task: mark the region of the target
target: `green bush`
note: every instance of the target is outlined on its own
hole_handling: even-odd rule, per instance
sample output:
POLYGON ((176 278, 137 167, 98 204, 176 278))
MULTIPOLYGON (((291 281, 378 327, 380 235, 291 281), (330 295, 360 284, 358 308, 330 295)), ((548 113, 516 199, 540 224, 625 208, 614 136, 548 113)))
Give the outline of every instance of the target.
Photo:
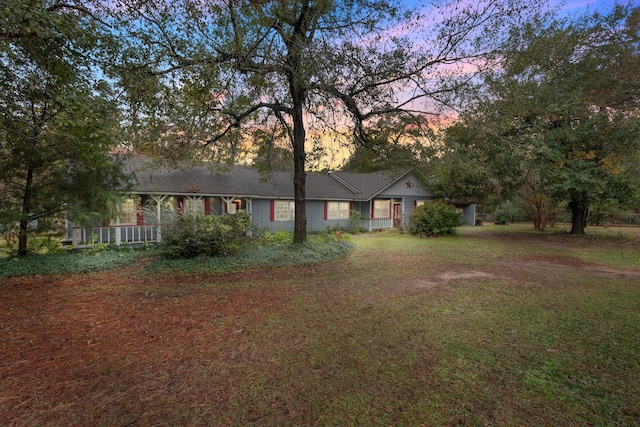
POLYGON ((454 235, 456 232, 456 227, 460 225, 460 215, 453 206, 442 202, 428 202, 423 205, 417 207, 411 215, 409 231, 414 234, 429 236, 440 235, 454 235))
POLYGON ((227 256, 236 252, 248 239, 248 235, 251 230, 251 221, 248 214, 244 211, 240 211, 235 214, 219 216, 209 215, 187 215, 179 217, 171 223, 163 226, 162 244, 160 248, 163 256, 170 258, 189 258, 202 255, 213 256, 227 256))
POLYGON ((294 243, 292 234, 284 231, 279 231, 275 233, 265 233, 264 237, 253 239, 237 251, 232 257, 218 257, 200 256, 193 258, 169 259, 164 257, 155 259, 145 266, 148 272, 155 274, 186 274, 190 275, 230 273, 252 269, 305 265, 329 262, 348 255, 353 249, 353 245, 348 239, 326 234, 310 235, 307 242, 303 244, 294 243))

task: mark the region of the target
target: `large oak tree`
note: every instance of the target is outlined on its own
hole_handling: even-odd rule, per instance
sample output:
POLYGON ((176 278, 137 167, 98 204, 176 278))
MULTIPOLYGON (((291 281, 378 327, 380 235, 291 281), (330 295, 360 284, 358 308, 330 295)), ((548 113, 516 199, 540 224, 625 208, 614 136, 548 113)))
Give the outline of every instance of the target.
POLYGON ((128 124, 138 138, 136 148, 167 157, 194 156, 207 159, 232 161, 242 149, 246 134, 258 129, 275 129, 274 133, 287 139, 293 152, 295 204, 295 241, 306 240, 306 155, 312 144, 321 147, 335 134, 348 135, 350 143, 369 144, 387 130, 383 123, 415 120, 422 125, 426 114, 433 114, 454 101, 456 91, 479 70, 490 65, 487 54, 493 51, 504 29, 521 21, 519 12, 537 9, 531 2, 489 0, 471 3, 466 1, 436 2, 409 11, 403 2, 388 0, 181 0, 170 2, 143 0, 121 0, 108 4, 118 26, 117 33, 130 42, 122 61, 121 85, 130 94, 128 124))

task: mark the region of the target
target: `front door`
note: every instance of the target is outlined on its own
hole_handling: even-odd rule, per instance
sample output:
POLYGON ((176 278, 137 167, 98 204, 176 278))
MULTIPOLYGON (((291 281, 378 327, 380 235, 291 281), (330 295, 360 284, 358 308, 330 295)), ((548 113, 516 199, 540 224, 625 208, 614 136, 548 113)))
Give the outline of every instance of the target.
POLYGON ((393 204, 393 227, 396 228, 400 228, 401 226, 401 203, 395 202, 393 204))

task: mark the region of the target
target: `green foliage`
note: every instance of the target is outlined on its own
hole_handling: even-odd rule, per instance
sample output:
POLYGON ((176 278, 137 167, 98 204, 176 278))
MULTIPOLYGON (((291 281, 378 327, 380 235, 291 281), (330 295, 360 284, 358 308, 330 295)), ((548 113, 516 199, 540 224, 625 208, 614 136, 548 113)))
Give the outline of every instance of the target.
POLYGON ((347 231, 353 234, 360 233, 364 231, 363 227, 361 225, 361 215, 359 211, 352 211, 349 217, 349 222, 347 231))
POLYGON ((37 220, 39 228, 66 210, 73 216, 106 209, 111 198, 108 192, 125 183, 117 164, 112 162, 107 152, 117 144, 119 120, 117 106, 106 82, 97 80, 100 52, 108 46, 109 37, 102 32, 88 9, 74 4, 9 0, 0 17, 0 154, 0 192, 3 202, 0 206, 0 224, 18 224, 19 254, 27 255, 27 236, 35 229, 30 224, 37 220))
POLYGON ((273 233, 268 230, 260 237, 259 241, 260 240, 272 244, 290 244, 293 240, 293 235, 285 230, 279 230, 273 233))
POLYGON ((353 244, 347 239, 327 234, 312 234, 305 243, 293 243, 293 234, 283 231, 279 231, 275 233, 267 233, 262 237, 251 240, 241 247, 231 256, 225 257, 201 255, 193 258, 173 258, 159 257, 147 266, 148 271, 159 274, 176 274, 199 275, 234 272, 259 268, 268 268, 314 264, 333 261, 345 256, 353 250, 353 244))
POLYGON ((97 250, 84 252, 52 253, 22 257, 0 257, 0 278, 6 277, 57 274, 76 274, 107 270, 121 267, 136 261, 149 253, 141 250, 97 250))
POLYGON ((434 202, 428 202, 421 206, 418 206, 411 215, 409 229, 411 233, 426 236, 449 235, 455 235, 456 229, 460 224, 460 214, 456 212, 455 207, 443 202, 436 201, 434 202))
POLYGON ((566 202, 572 212, 572 233, 584 233, 584 216, 589 206, 610 199, 628 202, 637 199, 638 185, 634 161, 640 148, 640 121, 638 117, 638 73, 627 72, 640 64, 640 34, 638 27, 640 7, 616 6, 609 14, 597 14, 576 18, 571 21, 552 19, 525 25, 512 32, 507 42, 503 64, 480 85, 472 106, 463 116, 463 122, 446 131, 442 178, 449 187, 478 190, 478 195, 500 193, 508 199, 520 193, 537 228, 542 228, 558 202, 566 202), (532 176, 536 182, 532 188, 532 176))
POLYGON ((252 227, 250 218, 246 211, 240 211, 232 215, 186 215, 178 217, 175 221, 163 226, 162 244, 160 246, 162 255, 169 258, 190 258, 203 255, 208 256, 227 256, 236 252, 248 239, 248 235, 252 227))
POLYGON ((521 213, 517 206, 511 201, 507 201, 497 206, 493 213, 495 222, 502 223, 507 223, 514 222, 518 217, 521 213))

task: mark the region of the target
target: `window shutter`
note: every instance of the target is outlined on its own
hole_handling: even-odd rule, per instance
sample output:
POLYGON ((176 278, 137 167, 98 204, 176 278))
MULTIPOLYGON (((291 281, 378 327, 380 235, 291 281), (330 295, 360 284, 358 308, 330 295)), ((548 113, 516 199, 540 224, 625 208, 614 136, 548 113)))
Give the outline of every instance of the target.
POLYGON ((328 202, 326 201, 324 201, 324 220, 327 220, 328 218, 328 202))
POLYGON ((205 198, 204 199, 204 214, 206 215, 210 215, 210 199, 211 198, 207 197, 205 198))
POLYGON ((275 218, 275 202, 274 200, 270 200, 270 221, 273 222, 274 222, 275 218))
POLYGON ((141 203, 137 203, 136 206, 136 225, 143 225, 144 223, 144 218, 143 207, 141 203))

